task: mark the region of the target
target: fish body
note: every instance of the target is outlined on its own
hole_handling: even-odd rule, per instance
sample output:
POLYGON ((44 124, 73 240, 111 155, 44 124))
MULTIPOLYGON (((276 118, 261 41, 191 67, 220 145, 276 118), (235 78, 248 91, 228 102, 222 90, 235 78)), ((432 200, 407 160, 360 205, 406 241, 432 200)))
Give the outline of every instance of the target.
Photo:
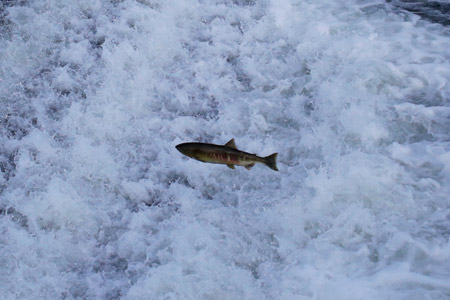
POLYGON ((224 145, 219 145, 203 143, 183 143, 176 146, 176 147, 182 154, 203 162, 220 164, 224 164, 233 169, 235 168, 235 165, 244 166, 249 170, 257 163, 262 163, 274 170, 278 171, 276 164, 277 153, 275 153, 266 157, 260 157, 254 154, 248 153, 237 149, 233 138, 229 142, 224 145))

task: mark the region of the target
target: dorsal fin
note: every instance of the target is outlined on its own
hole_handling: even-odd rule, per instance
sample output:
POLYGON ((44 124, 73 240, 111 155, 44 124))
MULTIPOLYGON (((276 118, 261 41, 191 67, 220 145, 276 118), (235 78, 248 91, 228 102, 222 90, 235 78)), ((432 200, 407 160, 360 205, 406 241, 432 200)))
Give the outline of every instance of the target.
POLYGON ((233 138, 225 144, 225 146, 230 148, 237 149, 237 147, 235 143, 234 138, 233 138))

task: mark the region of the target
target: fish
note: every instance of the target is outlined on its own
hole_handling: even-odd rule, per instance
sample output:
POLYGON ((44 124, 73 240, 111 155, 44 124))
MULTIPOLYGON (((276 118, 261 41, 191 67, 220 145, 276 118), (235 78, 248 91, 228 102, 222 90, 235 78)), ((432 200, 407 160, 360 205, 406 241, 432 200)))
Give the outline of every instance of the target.
POLYGON ((237 149, 237 147, 233 138, 224 145, 220 145, 194 142, 180 144, 176 146, 177 150, 188 157, 193 158, 199 161, 208 163, 223 164, 227 165, 229 168, 234 169, 236 165, 243 166, 249 171, 256 163, 261 163, 272 169, 272 170, 279 171, 276 164, 276 161, 278 153, 274 153, 266 157, 261 157, 254 154, 248 153, 237 149))

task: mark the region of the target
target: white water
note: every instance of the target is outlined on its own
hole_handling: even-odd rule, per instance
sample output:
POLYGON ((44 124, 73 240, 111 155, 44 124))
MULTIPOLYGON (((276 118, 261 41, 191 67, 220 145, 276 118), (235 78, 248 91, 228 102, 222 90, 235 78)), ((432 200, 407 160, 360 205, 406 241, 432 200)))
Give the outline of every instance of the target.
POLYGON ((442 299, 450 297, 450 29, 375 0, 319 1, 270 0, 264 1, 152 1, 46 1, 2 5, 0 51, 0 299, 442 299), (178 143, 193 141, 225 143, 234 136, 239 149, 263 155, 279 152, 277 173, 260 164, 250 171, 186 159, 174 148, 178 143))

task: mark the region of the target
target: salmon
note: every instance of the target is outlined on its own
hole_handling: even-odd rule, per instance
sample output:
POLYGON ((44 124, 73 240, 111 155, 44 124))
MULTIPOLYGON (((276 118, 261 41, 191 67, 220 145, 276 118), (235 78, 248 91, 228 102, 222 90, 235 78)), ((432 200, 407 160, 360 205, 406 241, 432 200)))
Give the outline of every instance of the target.
POLYGON ((274 170, 279 171, 276 164, 276 161, 278 153, 274 153, 266 157, 261 157, 254 154, 248 153, 237 149, 234 138, 224 145, 220 145, 203 143, 183 143, 176 146, 177 150, 187 156, 206 163, 225 164, 230 168, 235 169, 235 165, 243 166, 249 170, 257 163, 261 163, 274 170))

